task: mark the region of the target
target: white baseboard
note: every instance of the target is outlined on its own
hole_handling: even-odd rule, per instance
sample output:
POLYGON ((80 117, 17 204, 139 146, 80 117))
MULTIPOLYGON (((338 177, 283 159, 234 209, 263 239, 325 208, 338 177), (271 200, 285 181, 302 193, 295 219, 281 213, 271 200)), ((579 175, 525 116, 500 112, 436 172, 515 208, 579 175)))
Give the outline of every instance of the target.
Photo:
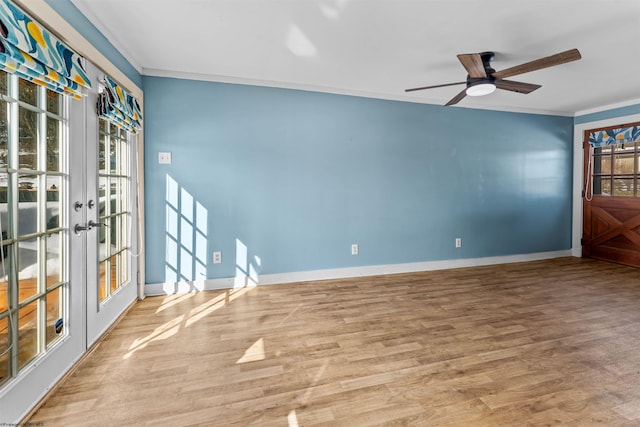
POLYGON ((358 277, 438 270, 511 263, 532 261, 562 257, 575 256, 571 250, 504 256, 450 260, 368 266, 286 273, 260 275, 253 277, 246 276, 216 279, 150 284, 145 285, 145 296, 168 295, 172 294, 247 287, 253 286, 278 284, 358 277))

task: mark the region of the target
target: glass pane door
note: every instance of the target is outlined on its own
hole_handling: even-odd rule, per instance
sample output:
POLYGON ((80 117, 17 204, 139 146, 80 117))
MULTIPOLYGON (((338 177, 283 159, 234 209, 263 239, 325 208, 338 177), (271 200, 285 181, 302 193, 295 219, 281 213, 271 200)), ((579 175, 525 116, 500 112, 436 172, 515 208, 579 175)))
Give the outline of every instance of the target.
MULTIPOLYGON (((118 317, 137 298, 137 288, 136 275, 130 271, 136 265, 130 261, 135 251, 136 221, 134 209, 135 194, 132 178, 135 174, 135 136, 109 122, 89 114, 86 120, 85 172, 86 182, 86 193, 84 197, 86 205, 86 223, 94 225, 84 233, 86 240, 87 325, 87 347, 94 343, 118 317)), ((89 63, 87 72, 96 74, 96 81, 100 81, 101 72, 89 63)))
POLYGON ((99 179, 99 222, 105 225, 100 229, 99 238, 99 299, 102 303, 129 281, 130 238, 129 234, 130 208, 130 189, 129 160, 130 146, 127 132, 104 120, 99 118, 99 146, 98 157, 99 179))
POLYGON ((63 204, 67 189, 67 176, 63 154, 66 149, 63 133, 66 117, 62 95, 0 71, 0 228, 2 232, 0 251, 0 386, 16 377, 35 360, 51 349, 67 334, 66 295, 68 291, 68 280, 64 261, 67 245, 63 204))
POLYGON ((71 154, 83 151, 85 142, 83 136, 86 101, 77 101, 0 71, 0 384, 0 414, 3 421, 14 422, 20 419, 72 365, 86 350, 84 282, 73 277, 86 269, 84 264, 69 261, 78 257, 80 246, 73 243, 76 237, 69 227, 79 214, 69 207, 74 193, 85 191, 82 164, 70 158, 71 154))

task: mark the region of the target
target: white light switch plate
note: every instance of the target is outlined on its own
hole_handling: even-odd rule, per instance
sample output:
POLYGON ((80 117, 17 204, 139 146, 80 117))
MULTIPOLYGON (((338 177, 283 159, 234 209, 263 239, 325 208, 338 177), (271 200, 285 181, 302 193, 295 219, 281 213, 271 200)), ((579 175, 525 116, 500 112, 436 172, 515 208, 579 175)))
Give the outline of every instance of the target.
POLYGON ((158 155, 158 160, 159 164, 171 164, 172 159, 171 156, 171 152, 159 152, 158 155))

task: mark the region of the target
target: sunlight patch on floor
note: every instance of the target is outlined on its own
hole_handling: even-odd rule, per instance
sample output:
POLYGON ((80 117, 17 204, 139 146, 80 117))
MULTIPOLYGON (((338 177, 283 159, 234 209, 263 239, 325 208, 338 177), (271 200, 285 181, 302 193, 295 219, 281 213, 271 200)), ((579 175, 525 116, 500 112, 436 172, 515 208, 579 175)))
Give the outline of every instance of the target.
POLYGON ((170 295, 165 298, 163 302, 156 311, 157 314, 194 296, 196 293, 186 293, 184 294, 178 294, 170 295))
MULTIPOLYGON (((142 338, 136 338, 131 345, 128 352, 122 358, 127 359, 137 351, 146 347, 149 343, 160 340, 165 340, 178 333, 181 326, 188 327, 192 325, 208 315, 225 306, 250 291, 253 288, 243 288, 239 289, 226 290, 209 300, 192 309, 187 315, 182 314, 156 328, 153 332, 142 338)), ((166 309, 194 296, 194 292, 189 294, 175 295, 166 297, 161 306, 157 309, 156 313, 166 309)), ((264 355, 264 346, 262 349, 264 355)))
POLYGON ((287 417, 289 427, 298 427, 299 423, 298 425, 297 415, 295 409, 290 411, 287 417))
POLYGON ((176 334, 180 328, 180 324, 181 324, 185 315, 180 315, 155 329, 151 334, 143 338, 135 339, 129 349, 130 351, 123 356, 124 359, 128 359, 133 353, 146 347, 149 343, 160 340, 164 340, 176 334))
POLYGON ((263 338, 260 338, 246 350, 244 354, 235 364, 238 364, 257 361, 264 360, 266 357, 263 338))
POLYGON ((186 322, 185 326, 188 327, 210 314, 250 291, 252 288, 241 288, 239 289, 229 290, 213 299, 204 303, 190 311, 189 316, 186 322))

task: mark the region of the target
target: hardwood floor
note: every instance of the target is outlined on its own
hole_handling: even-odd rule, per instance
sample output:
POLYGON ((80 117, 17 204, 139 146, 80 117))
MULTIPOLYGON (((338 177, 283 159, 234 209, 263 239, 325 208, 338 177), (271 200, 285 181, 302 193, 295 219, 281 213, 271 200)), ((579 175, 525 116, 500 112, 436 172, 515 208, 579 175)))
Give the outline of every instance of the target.
POLYGON ((640 270, 587 259, 564 258, 546 261, 420 273, 280 285, 149 298, 136 304, 100 345, 28 421, 46 426, 243 425, 278 426, 324 425, 521 426, 527 425, 620 426, 640 425, 640 270))

